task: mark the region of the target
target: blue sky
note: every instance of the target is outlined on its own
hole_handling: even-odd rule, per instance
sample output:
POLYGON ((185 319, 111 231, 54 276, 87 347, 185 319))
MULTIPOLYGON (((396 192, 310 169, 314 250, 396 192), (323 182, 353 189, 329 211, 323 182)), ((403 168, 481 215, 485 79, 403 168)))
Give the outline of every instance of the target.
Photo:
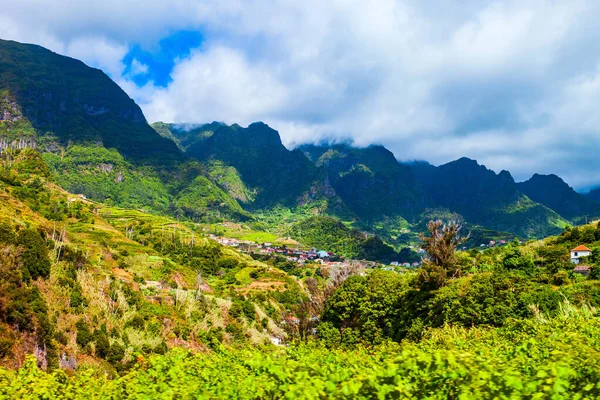
POLYGON ((190 50, 199 48, 202 43, 202 35, 201 31, 183 30, 174 33, 160 40, 157 45, 149 49, 145 49, 139 44, 132 43, 129 50, 123 59, 123 62, 125 66, 122 75, 127 76, 131 76, 131 80, 138 86, 143 86, 151 82, 155 85, 161 87, 167 87, 171 80, 170 74, 175 65, 177 60, 187 58, 190 54, 190 50), (139 67, 143 69, 138 72, 139 67))
POLYGON ((286 145, 323 140, 352 140, 358 145, 384 143, 400 160, 425 159, 438 165, 467 155, 495 170, 508 169, 518 181, 535 173, 556 173, 578 189, 598 184, 600 133, 600 49, 599 2, 592 0, 503 0, 465 0, 459 8, 452 0, 345 0, 292 2, 281 0, 172 0, 105 0, 92 6, 79 0, 62 0, 59 5, 47 0, 22 0, 4 5, 0 21, 0 37, 39 44, 102 69, 139 103, 149 121, 202 123, 216 120, 244 125, 260 120, 279 130, 286 145))

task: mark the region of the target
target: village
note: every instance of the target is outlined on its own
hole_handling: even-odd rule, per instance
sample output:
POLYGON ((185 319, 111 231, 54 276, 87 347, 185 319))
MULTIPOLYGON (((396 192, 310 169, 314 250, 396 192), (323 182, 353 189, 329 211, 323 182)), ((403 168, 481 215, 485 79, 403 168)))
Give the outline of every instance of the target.
MULTIPOLYGON (((314 248, 307 250, 296 247, 290 247, 283 245, 279 246, 271 242, 259 243, 247 240, 242 240, 209 234, 209 237, 224 246, 232 247, 243 253, 250 254, 256 254, 266 256, 279 256, 284 257, 288 261, 303 265, 308 263, 315 264, 320 264, 327 267, 345 267, 358 264, 366 268, 374 268, 378 267, 384 270, 394 270, 397 268, 416 268, 420 266, 421 262, 415 262, 411 263, 394 261, 389 264, 382 264, 377 262, 365 260, 354 260, 346 259, 329 251, 314 248)), ((417 254, 424 256, 426 252, 422 249, 418 249, 417 254)))
MULTIPOLYGON (((378 268, 385 270, 401 272, 406 269, 414 269, 421 266, 421 262, 403 262, 393 261, 388 264, 384 264, 373 261, 347 259, 332 252, 313 248, 308 250, 297 247, 290 247, 269 242, 259 243, 248 240, 243 240, 210 234, 207 236, 222 245, 234 248, 243 253, 251 255, 276 256, 284 257, 287 261, 295 263, 301 266, 305 264, 319 264, 326 267, 346 267, 357 264, 364 268, 378 268)), ((579 246, 571 250, 570 255, 571 262, 576 265, 573 272, 586 276, 590 273, 590 266, 580 265, 580 260, 591 256, 591 250, 584 246, 579 246)), ((508 242, 504 240, 491 240, 486 244, 480 244, 479 249, 507 246, 508 242)), ((427 254, 425 250, 412 245, 408 247, 423 258, 427 254)))

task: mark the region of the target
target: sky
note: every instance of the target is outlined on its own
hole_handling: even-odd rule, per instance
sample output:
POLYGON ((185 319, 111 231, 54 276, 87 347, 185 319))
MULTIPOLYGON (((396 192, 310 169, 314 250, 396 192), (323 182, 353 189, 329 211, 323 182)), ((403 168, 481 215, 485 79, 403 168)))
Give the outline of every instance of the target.
POLYGON ((216 121, 245 125, 260 120, 278 130, 288 148, 307 142, 353 140, 356 145, 383 144, 402 161, 420 159, 439 165, 464 156, 473 158, 495 171, 509 170, 517 180, 526 180, 534 173, 555 173, 580 190, 600 183, 600 114, 598 110, 600 103, 600 3, 596 0, 508 0, 504 1, 444 0, 329 0, 280 1, 250 0, 104 0, 98 3, 75 0, 22 0, 3 3, 0 18, 0 38, 35 43, 102 69, 138 102, 150 122, 202 123, 216 121))

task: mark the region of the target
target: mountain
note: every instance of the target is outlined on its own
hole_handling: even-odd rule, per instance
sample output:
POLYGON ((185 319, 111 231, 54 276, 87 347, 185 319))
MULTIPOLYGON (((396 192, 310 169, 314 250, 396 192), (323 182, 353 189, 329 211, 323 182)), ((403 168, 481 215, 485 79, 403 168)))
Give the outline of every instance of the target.
POLYGON ((148 125, 140 108, 126 93, 101 70, 88 67, 83 62, 54 53, 40 46, 0 40, 0 117, 3 123, 0 133, 13 139, 18 134, 35 135, 41 141, 40 146, 49 150, 72 143, 98 144, 108 148, 114 148, 124 156, 136 161, 160 159, 163 164, 176 160, 182 160, 183 156, 174 143, 160 136, 148 125))
POLYGON ((324 172, 311 163, 300 150, 288 150, 282 143, 278 132, 263 123, 254 123, 245 128, 235 124, 230 126, 220 123, 213 123, 189 128, 189 125, 163 124, 153 124, 164 132, 165 125, 169 128, 169 132, 186 152, 186 154, 202 162, 211 176, 248 210, 264 210, 280 206, 293 208, 314 206, 334 214, 348 213, 329 185, 324 172))
POLYGON ((202 140, 210 136, 219 128, 226 124, 219 122, 214 122, 207 124, 171 124, 160 121, 152 124, 151 126, 162 136, 173 140, 184 152, 192 144, 202 140))
POLYGON ((417 164, 413 170, 421 186, 437 205, 458 213, 463 216, 466 221, 499 231, 511 232, 524 237, 541 237, 560 232, 566 223, 557 213, 541 204, 536 203, 519 191, 516 183, 508 171, 502 171, 498 174, 479 164, 474 160, 466 158, 461 159, 436 167, 421 163, 417 164))
POLYGON ((399 163, 391 152, 382 146, 374 145, 364 148, 357 148, 343 143, 329 146, 305 145, 299 147, 317 167, 325 169, 330 183, 340 197, 356 215, 367 221, 380 220, 384 217, 392 218, 401 217, 405 219, 412 220, 431 204, 428 198, 416 183, 416 178, 412 170, 408 167, 399 163))
POLYGON ((56 175, 58 183, 71 192, 84 194, 91 199, 128 207, 143 208, 204 218, 212 218, 222 215, 237 219, 248 219, 247 215, 236 201, 210 179, 199 163, 189 160, 172 139, 163 137, 148 125, 140 108, 121 88, 100 70, 88 67, 80 61, 54 53, 39 46, 0 40, 0 149, 29 147, 41 150, 45 160, 56 175))
POLYGON ((586 218, 590 220, 600 218, 600 205, 592 200, 578 193, 559 177, 553 174, 547 175, 534 174, 529 180, 517 184, 518 189, 531 199, 544 205, 553 210, 566 219, 576 222, 585 222, 586 218))
MULTIPOLYGON (((149 126, 136 103, 101 71, 38 46, 0 40, 0 147, 30 147, 38 149, 59 184, 68 190, 108 204, 147 210, 205 221, 268 219, 268 227, 277 230, 288 215, 290 225, 308 216, 323 214, 334 216, 396 244, 414 241, 425 219, 433 215, 460 215, 467 223, 529 237, 539 237, 555 232, 566 223, 558 214, 524 194, 507 171, 496 174, 472 160, 463 159, 438 167, 424 163, 407 165, 399 163, 391 152, 382 146, 359 148, 347 144, 325 145, 306 145, 294 150, 285 148, 277 131, 260 122, 244 127, 216 122, 208 124, 156 124, 149 126)), ((533 194, 534 198, 576 221, 580 209, 590 215, 589 208, 567 209, 533 194)))
POLYGON ((585 197, 597 203, 600 203, 600 187, 598 187, 590 190, 588 193, 584 194, 585 197))

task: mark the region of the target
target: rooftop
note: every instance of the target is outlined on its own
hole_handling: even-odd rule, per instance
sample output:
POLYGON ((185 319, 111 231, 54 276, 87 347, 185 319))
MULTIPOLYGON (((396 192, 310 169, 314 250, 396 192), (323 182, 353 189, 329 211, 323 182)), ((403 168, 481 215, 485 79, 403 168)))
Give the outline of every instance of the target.
POLYGON ((591 251, 590 249, 583 245, 580 245, 570 251, 591 251))
POLYGON ((577 265, 574 269, 573 271, 588 271, 590 270, 590 266, 584 265, 577 265))

